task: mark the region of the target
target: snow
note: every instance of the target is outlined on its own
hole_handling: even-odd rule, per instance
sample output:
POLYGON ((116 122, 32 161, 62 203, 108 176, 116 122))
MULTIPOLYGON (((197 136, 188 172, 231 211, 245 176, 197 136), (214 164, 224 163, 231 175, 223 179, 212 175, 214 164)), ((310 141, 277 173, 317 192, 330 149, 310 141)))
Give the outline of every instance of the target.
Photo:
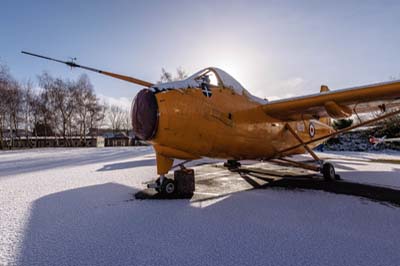
POLYGON ((368 152, 355 152, 331 151, 317 154, 326 158, 335 165, 336 169, 344 179, 354 182, 388 187, 398 189, 400 189, 400 151, 385 150, 384 151, 368 152), (397 163, 389 163, 392 161, 397 161, 397 163))
POLYGON ((240 95, 246 95, 247 98, 252 101, 257 102, 261 104, 266 104, 268 101, 262 99, 255 96, 251 94, 236 80, 226 72, 221 69, 214 67, 210 67, 201 70, 195 73, 186 79, 184 80, 177 81, 158 84, 153 85, 151 89, 155 92, 157 91, 172 90, 177 89, 200 88, 202 81, 197 78, 209 71, 213 71, 218 75, 221 80, 223 86, 231 89, 236 93, 240 95))
POLYGON ((227 73, 221 69, 213 67, 212 69, 216 72, 224 86, 232 89, 237 93, 240 94, 242 94, 245 89, 244 88, 240 83, 227 73))
MULTIPOLYGON (((359 86, 346 88, 343 89, 331 90, 312 94, 293 97, 271 101, 272 104, 284 102, 295 101, 303 99, 310 98, 318 97, 322 95, 326 95, 339 93, 341 92, 352 91, 356 94, 358 93, 357 90, 361 90, 373 87, 379 87, 393 84, 400 83, 400 80, 394 80, 392 81, 382 82, 359 86)), ((396 101, 394 101, 396 104, 397 105, 396 101)))
MULTIPOLYGON (((0 265, 332 265, 397 265, 400 258, 398 250, 400 212, 398 207, 355 197, 310 190, 262 189, 236 193, 217 199, 200 202, 191 202, 187 200, 135 200, 133 194, 144 188, 144 182, 155 177, 155 156, 151 147, 39 149, 34 150, 0 152, 0 265)), ((400 160, 400 153, 385 154, 353 153, 319 153, 319 155, 333 159, 342 177, 360 182, 380 183, 398 187, 399 164, 368 162, 374 158, 400 160)))

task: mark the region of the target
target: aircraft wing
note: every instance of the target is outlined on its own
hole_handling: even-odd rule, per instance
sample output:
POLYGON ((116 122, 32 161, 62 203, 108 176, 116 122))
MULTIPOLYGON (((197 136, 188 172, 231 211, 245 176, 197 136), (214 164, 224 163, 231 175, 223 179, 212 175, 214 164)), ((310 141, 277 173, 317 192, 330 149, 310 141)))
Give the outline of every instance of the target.
POLYGON ((344 118, 355 114, 379 111, 385 111, 391 108, 400 107, 400 80, 387 82, 331 91, 325 86, 322 86, 320 93, 304 96, 272 101, 262 106, 263 111, 268 115, 283 121, 291 121, 307 119, 317 119, 321 117, 344 118))

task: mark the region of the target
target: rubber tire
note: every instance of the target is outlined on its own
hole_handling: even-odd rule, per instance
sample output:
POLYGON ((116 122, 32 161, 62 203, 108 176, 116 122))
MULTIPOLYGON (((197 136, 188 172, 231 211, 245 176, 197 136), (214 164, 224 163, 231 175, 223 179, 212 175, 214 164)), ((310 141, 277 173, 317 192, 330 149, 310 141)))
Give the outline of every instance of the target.
POLYGON ((322 172, 323 176, 326 181, 331 181, 337 178, 336 177, 334 166, 330 163, 324 163, 323 165, 322 172))
POLYGON ((160 178, 156 178, 158 179, 154 182, 159 185, 158 186, 158 187, 155 188, 156 191, 160 193, 161 191, 160 182, 160 178))
POLYGON ((241 167, 241 163, 239 161, 235 160, 228 160, 224 163, 224 167, 228 168, 229 169, 236 169, 241 167))
POLYGON ((165 179, 161 187, 161 192, 165 195, 171 195, 175 193, 176 191, 176 185, 174 181, 174 180, 169 179, 165 179))

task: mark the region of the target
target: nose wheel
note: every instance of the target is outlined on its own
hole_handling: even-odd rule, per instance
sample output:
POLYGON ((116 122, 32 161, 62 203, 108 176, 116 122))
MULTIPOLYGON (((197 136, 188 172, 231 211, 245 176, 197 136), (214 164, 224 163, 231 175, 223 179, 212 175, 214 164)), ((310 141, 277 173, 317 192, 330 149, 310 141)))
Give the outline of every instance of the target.
POLYGON ((165 195, 171 195, 175 193, 176 189, 175 181, 174 180, 165 178, 163 184, 162 182, 160 192, 164 194, 165 195))
POLYGON ((171 195, 175 193, 176 191, 176 185, 174 180, 164 177, 166 176, 161 176, 154 182, 156 183, 148 184, 147 187, 149 188, 153 188, 158 192, 164 195, 171 195))
POLYGON ((195 190, 195 185, 194 170, 185 168, 180 170, 174 171, 174 178, 172 179, 166 177, 162 175, 153 183, 148 184, 147 187, 150 188, 155 189, 161 196, 165 196, 167 198, 182 198, 191 197, 195 190))
POLYGON ((227 167, 229 169, 236 169, 240 167, 241 165, 241 163, 236 160, 226 160, 228 161, 224 163, 224 167, 227 167))

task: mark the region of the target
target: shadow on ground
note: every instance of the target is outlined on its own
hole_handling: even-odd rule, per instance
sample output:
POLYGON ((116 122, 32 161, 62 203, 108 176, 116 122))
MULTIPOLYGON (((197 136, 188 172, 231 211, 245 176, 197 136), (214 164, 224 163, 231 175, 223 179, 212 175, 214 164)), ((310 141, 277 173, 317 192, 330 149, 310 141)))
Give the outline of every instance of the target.
POLYGON ((156 160, 154 159, 144 159, 142 160, 138 160, 125 162, 119 163, 107 164, 105 165, 101 168, 96 171, 108 171, 125 169, 138 167, 147 166, 153 166, 156 164, 156 160))
MULTIPOLYGON (((111 149, 103 148, 96 150, 96 156, 88 156, 88 153, 96 148, 85 148, 89 150, 83 150, 82 154, 72 154, 67 153, 65 154, 61 153, 66 151, 62 148, 60 154, 55 156, 47 152, 45 157, 35 159, 29 158, 26 160, 19 158, 13 160, 9 160, 5 166, 0 166, 0 177, 17 175, 25 173, 29 173, 58 168, 62 167, 81 166, 97 163, 107 162, 115 160, 119 160, 129 158, 136 157, 140 155, 147 155, 153 153, 153 150, 145 147, 137 148, 133 147, 130 149, 111 149)), ((146 162, 149 163, 150 159, 146 162)))
POLYGON ((338 264, 345 265, 395 265, 399 258, 398 250, 394 248, 400 235, 397 225, 400 217, 397 210, 374 204, 363 204, 357 199, 316 192, 306 193, 298 191, 268 190, 253 190, 248 193, 236 193, 207 205, 198 205, 187 200, 156 200, 152 201, 132 200, 132 193, 138 192, 135 188, 113 183, 108 183, 64 191, 42 197, 33 203, 26 227, 17 265, 233 265, 287 265, 291 264, 330 265, 338 264))
MULTIPOLYGON (((229 176, 225 176, 224 184, 214 181, 219 178, 213 177, 204 179, 196 178, 196 184, 205 185, 209 187, 221 186, 221 189, 217 195, 208 195, 207 193, 202 197, 194 197, 186 195, 183 196, 177 195, 166 197, 158 193, 152 189, 147 189, 139 191, 135 194, 135 199, 169 199, 190 198, 194 201, 202 201, 224 197, 231 194, 252 189, 259 189, 282 188, 293 190, 318 190, 338 194, 348 195, 361 197, 380 202, 387 203, 400 207, 400 190, 396 188, 385 187, 380 185, 370 184, 365 184, 354 182, 348 180, 332 181, 325 181, 321 176, 313 174, 304 174, 297 176, 271 171, 266 172, 262 171, 255 171, 247 169, 234 169, 229 176), (227 179, 231 179, 238 184, 238 176, 250 186, 242 186, 242 189, 235 188, 235 190, 230 192, 228 188, 229 184, 227 179)), ((359 176, 370 176, 376 174, 376 172, 364 171, 356 171, 359 176)), ((200 190, 199 194, 203 194, 200 190)))
POLYGON ((285 178, 286 179, 277 180, 263 186, 263 188, 279 187, 289 189, 306 189, 319 190, 339 194, 357 196, 367 198, 374 201, 382 202, 386 202, 400 207, 400 190, 385 187, 366 184, 362 184, 343 180, 339 181, 335 181, 329 182, 319 179, 285 178))

